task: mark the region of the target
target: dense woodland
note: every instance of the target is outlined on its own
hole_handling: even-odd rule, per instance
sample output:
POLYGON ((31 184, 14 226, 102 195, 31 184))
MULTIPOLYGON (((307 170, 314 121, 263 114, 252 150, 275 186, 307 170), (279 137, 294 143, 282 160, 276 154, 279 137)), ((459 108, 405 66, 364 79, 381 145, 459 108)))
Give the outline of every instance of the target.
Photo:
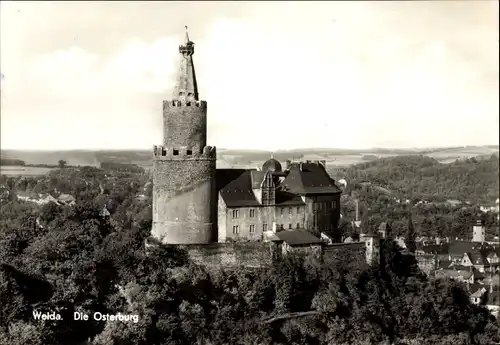
MULTIPOLYGON (((11 193, 3 194, 0 209, 0 344, 23 345, 91 344, 96 345, 215 344, 219 345, 286 344, 336 345, 345 344, 427 344, 431 345, 490 344, 498 340, 499 324, 484 307, 472 305, 463 286, 457 282, 429 279, 420 273, 412 256, 405 255, 394 243, 383 244, 381 265, 370 267, 361 262, 347 262, 331 266, 305 257, 289 257, 271 269, 249 270, 222 268, 217 272, 207 272, 191 263, 185 252, 175 248, 153 250, 146 256, 144 241, 151 229, 151 183, 148 174, 83 167, 58 169, 45 176, 24 178, 2 177, 0 184, 11 193), (50 203, 42 206, 17 200, 15 194, 19 191, 34 191, 38 193, 69 193, 77 199, 73 207, 50 203), (73 321, 73 311, 139 314, 139 323, 73 321), (63 321, 33 321, 32 310, 62 313, 63 321), (100 214, 105 204, 111 214, 109 218, 100 214)), ((371 207, 385 210, 386 204, 376 202, 371 207)))
POLYGON ((359 199, 359 214, 363 224, 374 228, 384 221, 391 222, 393 231, 397 234, 404 234, 408 221, 408 216, 411 211, 418 236, 434 236, 470 239, 472 225, 478 217, 484 220, 489 235, 498 235, 498 221, 494 213, 481 213, 480 206, 494 206, 499 193, 499 160, 496 154, 487 159, 470 159, 449 164, 442 164, 431 158, 423 156, 402 156, 378 160, 333 170, 332 175, 338 180, 344 177, 348 182, 341 201, 343 218, 342 225, 347 234, 352 231, 348 223, 355 218, 355 199, 359 199), (445 201, 454 199, 464 202, 456 205, 445 201))
POLYGON ((499 156, 495 154, 486 159, 472 158, 464 160, 459 160, 445 165, 430 157, 420 155, 389 157, 333 170, 333 176, 347 179, 353 188, 364 181, 387 189, 397 195, 432 201, 443 201, 447 199, 457 199, 463 201, 468 201, 474 204, 493 205, 499 196, 499 156))

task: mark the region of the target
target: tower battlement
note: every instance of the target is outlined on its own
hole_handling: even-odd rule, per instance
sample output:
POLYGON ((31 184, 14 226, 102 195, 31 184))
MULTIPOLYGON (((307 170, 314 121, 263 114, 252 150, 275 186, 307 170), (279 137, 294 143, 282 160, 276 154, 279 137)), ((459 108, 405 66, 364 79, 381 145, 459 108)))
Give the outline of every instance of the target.
POLYGON ((206 146, 201 149, 197 149, 185 147, 175 148, 170 147, 166 147, 162 145, 155 145, 153 148, 153 155, 154 159, 161 160, 187 160, 191 159, 196 160, 216 160, 216 147, 212 146, 206 146))
POLYGON ((203 110, 207 108, 207 102, 205 101, 200 101, 170 100, 164 100, 163 103, 163 108, 164 110, 172 107, 176 108, 183 107, 194 107, 199 108, 203 110))

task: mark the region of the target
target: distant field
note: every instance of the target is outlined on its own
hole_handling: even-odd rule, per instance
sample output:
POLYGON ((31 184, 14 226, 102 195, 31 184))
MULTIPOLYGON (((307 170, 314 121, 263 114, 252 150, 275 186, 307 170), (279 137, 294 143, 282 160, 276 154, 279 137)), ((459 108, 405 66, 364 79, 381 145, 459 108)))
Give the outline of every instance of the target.
MULTIPOLYGON (((443 163, 449 163, 459 159, 475 157, 487 157, 493 154, 498 154, 499 150, 498 146, 467 146, 465 147, 433 148, 425 149, 385 149, 379 148, 360 150, 351 149, 319 148, 284 150, 274 151, 273 156, 284 164, 285 160, 289 159, 293 161, 303 160, 326 160, 328 166, 345 166, 393 156, 422 154, 433 158, 443 163)), ((37 151, 1 150, 1 158, 22 160, 27 164, 52 164, 57 165, 59 160, 65 160, 68 165, 82 165, 99 166, 101 162, 109 162, 135 164, 147 169, 152 168, 152 155, 151 150, 79 150, 57 151, 37 151)), ((262 166, 263 162, 271 157, 271 152, 260 150, 239 150, 218 148, 217 168, 253 168, 262 166)), ((28 170, 22 172, 28 175, 33 173, 28 170)))
POLYGON ((43 175, 54 169, 55 168, 35 167, 13 166, 0 166, 0 175, 19 176, 36 176, 43 175))

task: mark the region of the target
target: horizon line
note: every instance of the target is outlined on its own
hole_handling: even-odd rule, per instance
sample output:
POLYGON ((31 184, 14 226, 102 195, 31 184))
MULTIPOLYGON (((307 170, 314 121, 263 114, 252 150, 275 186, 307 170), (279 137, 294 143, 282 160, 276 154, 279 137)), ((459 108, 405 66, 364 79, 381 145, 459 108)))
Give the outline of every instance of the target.
MULTIPOLYGON (((377 146, 361 148, 335 147, 301 147, 285 149, 284 148, 274 149, 270 149, 264 148, 260 149, 246 148, 239 148, 221 147, 216 149, 221 150, 248 151, 277 152, 282 152, 304 150, 341 150, 352 151, 375 150, 397 150, 401 151, 439 149, 467 148, 470 147, 492 147, 499 148, 500 144, 486 144, 482 145, 466 145, 444 146, 433 146, 411 147, 400 147, 402 148, 395 147, 377 146)), ((150 148, 94 148, 68 148, 54 149, 8 148, 1 148, 0 151, 21 151, 40 152, 63 151, 148 151, 152 149, 154 145, 150 148)))

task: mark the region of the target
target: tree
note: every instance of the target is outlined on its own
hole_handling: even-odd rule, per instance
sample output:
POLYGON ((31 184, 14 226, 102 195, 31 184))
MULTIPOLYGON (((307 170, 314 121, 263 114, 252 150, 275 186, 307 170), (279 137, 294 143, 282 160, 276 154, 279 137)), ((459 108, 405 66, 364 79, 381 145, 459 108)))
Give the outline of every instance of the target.
POLYGON ((408 227, 405 239, 405 244, 407 248, 410 253, 415 253, 416 249, 416 234, 412 219, 412 208, 410 207, 408 215, 408 227))
POLYGON ((58 165, 60 169, 61 169, 65 168, 67 163, 66 162, 65 160, 59 160, 58 165))

